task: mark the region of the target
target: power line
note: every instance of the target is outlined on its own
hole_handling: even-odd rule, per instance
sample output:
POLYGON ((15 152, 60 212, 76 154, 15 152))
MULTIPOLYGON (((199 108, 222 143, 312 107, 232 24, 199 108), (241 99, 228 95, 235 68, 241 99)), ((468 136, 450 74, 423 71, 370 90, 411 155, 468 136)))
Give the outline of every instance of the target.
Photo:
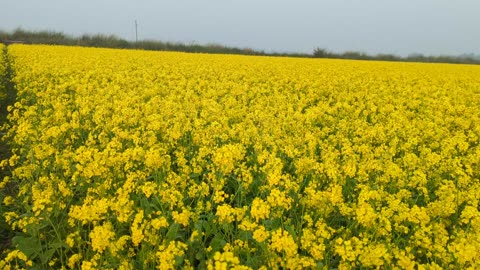
POLYGON ((137 20, 135 20, 135 42, 138 43, 138 27, 137 20))

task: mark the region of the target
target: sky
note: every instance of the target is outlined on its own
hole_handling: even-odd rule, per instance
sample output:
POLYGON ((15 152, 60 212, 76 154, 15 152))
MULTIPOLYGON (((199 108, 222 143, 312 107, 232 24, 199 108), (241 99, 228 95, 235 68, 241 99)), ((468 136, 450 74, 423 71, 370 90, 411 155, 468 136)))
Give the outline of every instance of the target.
POLYGON ((113 34, 128 40, 135 40, 135 19, 138 24, 138 38, 176 42, 206 44, 212 43, 245 48, 246 47, 269 52, 291 52, 310 53, 316 48, 323 48, 333 52, 359 51, 371 54, 388 53, 404 56, 414 53, 421 53, 427 55, 457 55, 465 53, 480 53, 480 1, 476 0, 328 0, 289 0, 156 0, 85 0, 81 1, 65 0, 5 0, 1 2, 0 29, 10 31, 20 27, 26 30, 46 30, 63 32, 70 35, 93 34, 113 34))

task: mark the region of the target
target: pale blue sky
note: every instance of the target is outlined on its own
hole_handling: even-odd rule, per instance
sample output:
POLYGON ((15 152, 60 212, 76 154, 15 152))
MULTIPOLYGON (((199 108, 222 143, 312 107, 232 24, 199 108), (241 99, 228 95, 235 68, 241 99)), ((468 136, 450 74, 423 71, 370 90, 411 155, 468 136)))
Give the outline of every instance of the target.
POLYGON ((429 55, 473 53, 480 54, 480 0, 448 0, 349 0, 334 0, 328 1, 298 0, 294 1, 276 0, 174 0, 164 1, 86 0, 80 1, 58 0, 17 0, 13 1, 1 1, 0 30, 12 30, 19 27, 29 30, 53 30, 75 35, 86 33, 114 34, 129 40, 135 40, 134 19, 138 20, 139 38, 178 42, 217 43, 231 46, 248 47, 268 51, 291 52, 311 52, 316 46, 337 52, 352 50, 374 54, 379 53, 392 53, 406 56, 411 53, 421 53, 429 55))

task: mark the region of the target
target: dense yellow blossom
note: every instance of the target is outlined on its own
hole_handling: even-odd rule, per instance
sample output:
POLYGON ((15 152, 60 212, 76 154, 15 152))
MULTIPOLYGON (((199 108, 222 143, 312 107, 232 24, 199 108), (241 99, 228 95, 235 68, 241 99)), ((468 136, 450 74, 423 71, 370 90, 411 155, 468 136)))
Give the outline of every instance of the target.
POLYGON ((266 202, 263 200, 259 198, 255 198, 252 203, 251 208, 251 215, 257 222, 262 219, 268 218, 270 214, 270 210, 271 206, 266 202))
POLYGON ((269 232, 265 230, 265 227, 261 225, 259 225, 259 226, 253 233, 253 238, 258 242, 264 242, 269 236, 269 232))
POLYGON ((219 253, 221 252, 216 252, 213 258, 214 262, 209 262, 207 266, 207 270, 225 270, 230 269, 243 270, 247 270, 252 268, 240 265, 240 260, 231 252, 227 252, 219 253))
POLYGON ((183 256, 185 250, 187 246, 184 243, 172 241, 167 245, 163 245, 159 247, 159 249, 156 253, 156 258, 158 262, 158 264, 157 269, 164 270, 175 269, 177 264, 177 258, 183 256))
POLYGON ((270 246, 272 250, 283 253, 288 257, 293 257, 297 252, 298 247, 291 235, 287 232, 282 229, 278 229, 280 230, 277 230, 272 233, 270 246))
MULTIPOLYGON (((12 174, 0 181, 1 222, 15 231, 12 243, 0 257, 0 268, 111 269, 353 269, 366 268, 419 269, 480 269, 480 66, 462 65, 216 55, 31 45, 10 45, 7 50, 18 98, 8 108, 8 121, 1 131, 12 150, 11 158, 0 161, 0 166, 12 174)), ((0 58, 0 77, 4 78, 8 59, 0 58)))
POLYGON ((79 254, 75 254, 71 256, 68 260, 68 267, 72 268, 76 268, 75 267, 79 261, 80 261, 82 256, 79 254))
POLYGON ((234 210, 231 206, 227 205, 221 205, 217 207, 217 210, 216 215, 221 223, 225 222, 230 223, 234 221, 234 210))
POLYGON ((108 222, 100 226, 95 226, 89 236, 90 236, 92 248, 95 252, 96 251, 100 253, 103 253, 106 248, 110 246, 111 238, 112 240, 115 236, 115 232, 113 230, 111 223, 108 222))
POLYGON ((132 240, 134 246, 137 246, 141 243, 144 238, 143 230, 144 230, 145 225, 143 222, 144 214, 143 210, 140 210, 135 216, 133 221, 132 224, 131 230, 132 240))

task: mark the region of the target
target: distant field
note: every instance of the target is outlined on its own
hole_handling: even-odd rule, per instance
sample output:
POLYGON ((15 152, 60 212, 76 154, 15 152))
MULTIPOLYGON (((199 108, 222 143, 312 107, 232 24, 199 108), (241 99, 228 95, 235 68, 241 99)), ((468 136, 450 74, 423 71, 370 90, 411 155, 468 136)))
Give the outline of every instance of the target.
POLYGON ((10 45, 8 49, 18 100, 10 109, 7 139, 11 146, 13 156, 1 163, 4 169, 14 171, 0 183, 2 222, 7 224, 15 234, 8 249, 0 257, 0 269, 189 269, 348 269, 352 268, 413 269, 480 269, 480 66, 216 55, 32 45, 10 45))

